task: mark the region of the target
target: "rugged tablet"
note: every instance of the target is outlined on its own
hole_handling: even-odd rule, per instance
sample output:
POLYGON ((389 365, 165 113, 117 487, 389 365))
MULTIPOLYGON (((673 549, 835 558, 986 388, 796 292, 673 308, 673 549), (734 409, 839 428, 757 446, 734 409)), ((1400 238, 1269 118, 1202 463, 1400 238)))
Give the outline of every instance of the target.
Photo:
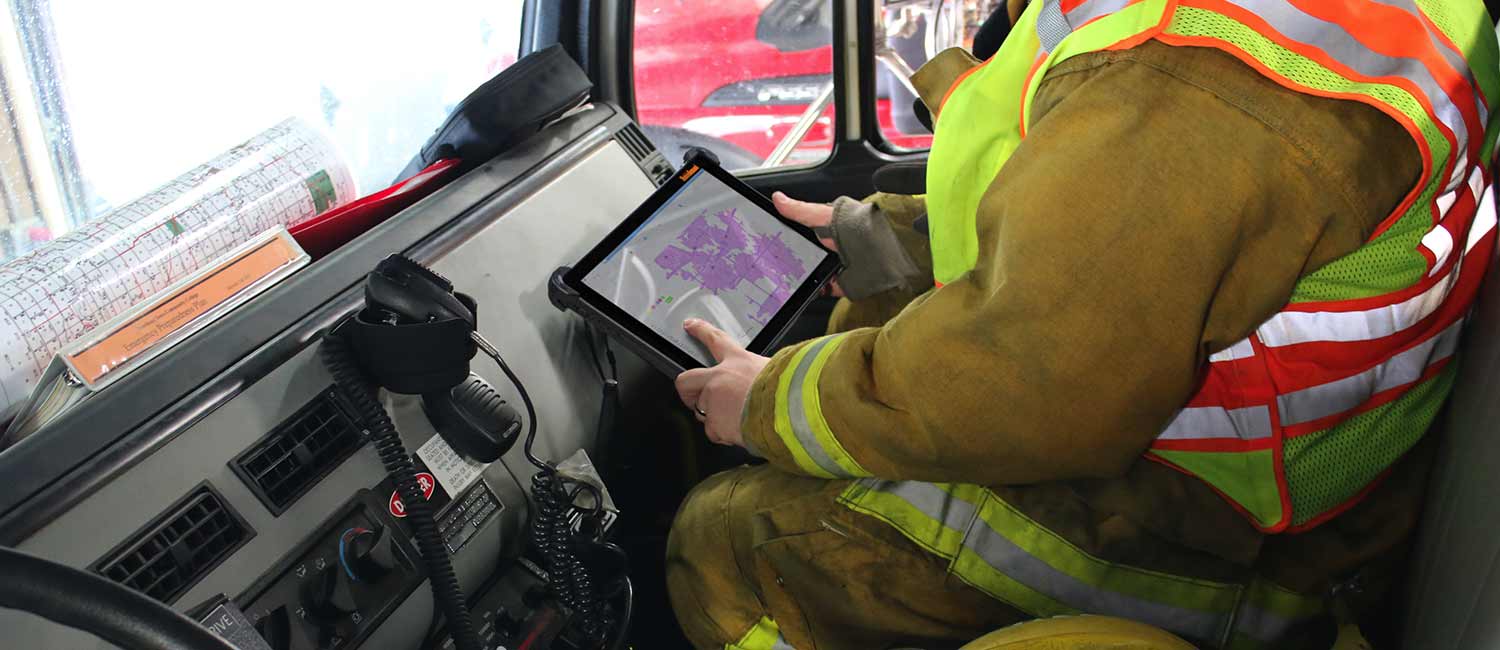
POLYGON ((752 352, 766 353, 810 300, 842 269, 837 254, 823 247, 810 229, 779 216, 771 201, 706 158, 694 157, 579 262, 554 274, 549 291, 555 305, 581 314, 668 375, 715 363, 706 348, 685 332, 682 325, 687 318, 702 318, 728 333, 752 352))

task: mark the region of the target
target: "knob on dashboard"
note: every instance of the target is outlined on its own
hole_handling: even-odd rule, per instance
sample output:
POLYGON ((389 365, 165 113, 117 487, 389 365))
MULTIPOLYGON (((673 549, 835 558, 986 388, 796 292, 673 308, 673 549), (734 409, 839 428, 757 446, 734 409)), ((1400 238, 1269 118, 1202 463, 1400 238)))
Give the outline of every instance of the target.
POLYGON ((304 582, 301 589, 301 606, 305 610, 307 620, 317 626, 318 648, 339 648, 352 632, 351 616, 357 610, 347 581, 343 579, 342 572, 331 566, 304 582))
POLYGON ((522 620, 518 619, 509 612, 507 608, 502 605, 495 611, 494 620, 496 628, 502 635, 504 639, 518 639, 520 636, 522 620))
POLYGON ((384 526, 377 526, 372 529, 362 528, 351 528, 344 531, 340 537, 339 561, 346 574, 355 582, 377 582, 393 569, 390 544, 390 534, 384 526))
POLYGON ((339 623, 355 611, 355 604, 347 586, 341 578, 340 573, 330 567, 307 580, 302 586, 301 603, 305 610, 309 619, 320 625, 330 625, 339 623))
POLYGON ((254 625, 255 630, 272 650, 289 650, 291 643, 291 631, 289 615, 286 608, 282 605, 261 618, 254 625))

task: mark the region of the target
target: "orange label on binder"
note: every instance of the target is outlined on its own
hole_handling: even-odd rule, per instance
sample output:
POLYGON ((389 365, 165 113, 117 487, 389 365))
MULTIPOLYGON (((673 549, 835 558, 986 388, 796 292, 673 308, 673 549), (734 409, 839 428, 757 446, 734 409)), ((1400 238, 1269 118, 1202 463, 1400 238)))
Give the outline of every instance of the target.
POLYGON ((250 286, 298 258, 300 254, 283 237, 275 237, 231 260, 227 261, 195 282, 180 289, 137 317, 125 323, 96 343, 66 358, 85 382, 91 384, 111 371, 250 286))

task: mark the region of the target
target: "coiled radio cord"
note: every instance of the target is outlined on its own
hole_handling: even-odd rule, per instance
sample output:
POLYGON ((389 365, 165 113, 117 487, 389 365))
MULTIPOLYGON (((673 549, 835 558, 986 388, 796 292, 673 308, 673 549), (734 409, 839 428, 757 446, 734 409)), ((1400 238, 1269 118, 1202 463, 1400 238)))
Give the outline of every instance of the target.
POLYGON ((526 411, 527 431, 523 445, 523 452, 527 460, 539 470, 531 478, 531 498, 534 503, 534 519, 530 524, 530 542, 544 561, 555 597, 574 612, 580 630, 592 641, 602 645, 614 624, 612 613, 604 604, 604 598, 595 584, 590 570, 579 558, 579 541, 573 533, 569 515, 576 495, 581 491, 593 492, 596 508, 602 509, 602 497, 592 485, 577 483, 577 488, 570 492, 567 484, 573 482, 559 474, 554 465, 537 457, 533 451, 537 430, 537 419, 534 404, 524 386, 497 350, 481 337, 475 337, 478 348, 496 363, 519 394, 526 411))
POLYGON ((464 594, 452 566, 450 557, 434 521, 429 503, 417 482, 414 464, 389 416, 376 398, 373 385, 369 384, 354 362, 349 344, 342 336, 330 335, 324 337, 320 352, 321 359, 333 377, 338 391, 355 409, 362 423, 370 429, 370 437, 380 459, 407 509, 409 522, 439 610, 448 621, 449 631, 458 650, 483 650, 469 614, 464 594))

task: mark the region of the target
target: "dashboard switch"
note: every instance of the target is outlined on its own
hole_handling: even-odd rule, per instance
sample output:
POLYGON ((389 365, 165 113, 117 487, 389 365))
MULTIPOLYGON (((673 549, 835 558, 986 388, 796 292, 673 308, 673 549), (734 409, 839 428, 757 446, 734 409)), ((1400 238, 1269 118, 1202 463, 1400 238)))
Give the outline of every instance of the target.
POLYGON ((373 529, 361 528, 351 528, 344 531, 340 538, 339 561, 347 576, 354 582, 370 583, 377 582, 391 571, 394 565, 389 533, 384 526, 377 526, 373 529))
POLYGON ((336 570, 323 570, 305 582, 303 586, 301 603, 309 620, 321 625, 334 625, 342 622, 356 610, 347 584, 336 570))
POLYGON ((273 650, 289 650, 291 643, 291 632, 289 616, 285 607, 278 607, 268 615, 263 617, 253 625, 255 629, 266 643, 273 650))
POLYGON ((494 620, 495 626, 504 638, 511 639, 516 639, 520 637, 522 621, 511 614, 503 604, 495 610, 494 620))

